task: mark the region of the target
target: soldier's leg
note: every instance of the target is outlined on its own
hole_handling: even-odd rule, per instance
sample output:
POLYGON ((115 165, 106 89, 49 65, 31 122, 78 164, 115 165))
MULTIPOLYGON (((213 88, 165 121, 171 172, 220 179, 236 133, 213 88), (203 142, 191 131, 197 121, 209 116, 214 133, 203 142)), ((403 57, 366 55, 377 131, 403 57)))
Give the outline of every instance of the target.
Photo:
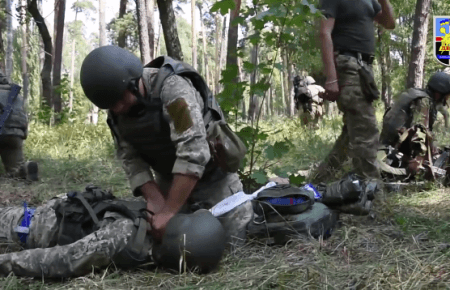
POLYGON ((7 135, 2 137, 0 143, 0 152, 3 164, 4 164, 5 170, 11 177, 27 179, 35 181, 38 180, 38 167, 36 162, 24 162, 23 153, 23 139, 18 136, 7 135))
POLYGON ((13 136, 7 135, 9 136, 2 136, 0 143, 0 149, 2 161, 6 172, 11 176, 16 177, 20 177, 25 178, 24 173, 20 171, 24 164, 23 157, 23 139, 18 136, 13 136))
MULTIPOLYGON (((208 209, 228 197, 239 191, 243 191, 243 186, 236 173, 224 173, 220 170, 216 170, 203 182, 198 184, 191 195, 192 208, 197 204, 200 207, 208 209)), ((246 202, 218 218, 225 230, 227 235, 227 242, 234 245, 243 243, 246 238, 246 230, 249 223, 253 218, 253 210, 251 202, 246 202)))
MULTIPOLYGON (((91 272, 93 267, 105 267, 113 261, 117 254, 124 250, 135 228, 133 220, 124 218, 113 222, 93 233, 71 244, 63 246, 57 246, 50 248, 41 248, 25 250, 17 253, 12 253, 0 255, 0 276, 7 276, 10 272, 20 276, 43 277, 64 277, 79 276, 91 272)), ((144 247, 149 250, 150 243, 144 247)))
POLYGON ((0 240, 5 242, 12 243, 20 243, 18 235, 14 230, 15 227, 19 225, 24 213, 24 207, 0 207, 0 240))
POLYGON ((318 183, 327 181, 329 178, 333 177, 336 172, 348 158, 348 149, 349 137, 347 127, 345 121, 346 119, 344 114, 344 124, 341 134, 338 138, 332 149, 328 155, 325 159, 319 166, 311 175, 311 183, 318 183))
POLYGON ((371 102, 368 102, 361 90, 359 72, 359 65, 354 57, 339 55, 336 59, 336 66, 339 77, 340 93, 338 103, 339 107, 345 114, 348 133, 349 151, 349 155, 352 159, 353 164, 356 174, 363 178, 378 178, 380 177, 376 159, 379 139, 379 133, 375 114, 375 110, 371 102))

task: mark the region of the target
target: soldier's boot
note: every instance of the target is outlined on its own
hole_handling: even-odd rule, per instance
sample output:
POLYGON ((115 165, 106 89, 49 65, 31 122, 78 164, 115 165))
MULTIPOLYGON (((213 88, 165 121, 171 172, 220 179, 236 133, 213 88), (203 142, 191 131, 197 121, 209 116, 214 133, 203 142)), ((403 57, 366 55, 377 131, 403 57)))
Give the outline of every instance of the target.
POLYGON ((19 172, 20 177, 31 181, 37 181, 38 179, 38 165, 36 162, 30 161, 25 163, 21 166, 20 173, 19 172))
POLYGON ((372 208, 372 201, 379 190, 379 183, 375 180, 371 180, 361 181, 357 179, 347 178, 346 179, 333 183, 328 186, 323 198, 322 202, 341 212, 356 215, 365 215, 369 214, 372 208))

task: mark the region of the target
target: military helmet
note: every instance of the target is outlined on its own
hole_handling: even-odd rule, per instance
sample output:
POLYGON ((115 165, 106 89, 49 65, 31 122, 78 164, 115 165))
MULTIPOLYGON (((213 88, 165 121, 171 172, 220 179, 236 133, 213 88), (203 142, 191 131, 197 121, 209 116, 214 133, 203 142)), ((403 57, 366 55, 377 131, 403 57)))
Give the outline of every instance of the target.
POLYGON ((225 231, 218 219, 213 216, 208 210, 198 210, 192 214, 177 214, 168 222, 161 244, 154 245, 152 251, 152 256, 157 263, 163 266, 178 271, 184 271, 184 264, 186 263, 187 268, 191 270, 196 269, 203 273, 208 272, 216 267, 219 263, 222 257, 225 247, 225 231))
POLYGON ((431 90, 438 92, 445 95, 450 93, 450 75, 444 72, 437 72, 429 79, 427 87, 431 90))
POLYGON ((130 84, 136 85, 133 81, 138 79, 142 76, 143 68, 140 59, 130 52, 122 48, 115 46, 104 46, 95 49, 88 54, 84 60, 81 67, 80 76, 81 84, 86 95, 95 105, 102 109, 107 109, 111 107, 122 98, 125 91, 130 88, 130 84))

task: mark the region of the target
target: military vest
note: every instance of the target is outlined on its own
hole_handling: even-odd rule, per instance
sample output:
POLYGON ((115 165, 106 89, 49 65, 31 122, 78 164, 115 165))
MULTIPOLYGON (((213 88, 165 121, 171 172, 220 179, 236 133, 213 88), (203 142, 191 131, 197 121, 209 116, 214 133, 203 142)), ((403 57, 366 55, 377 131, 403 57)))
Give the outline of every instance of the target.
POLYGON ((146 219, 146 204, 145 200, 119 200, 114 197, 111 192, 107 192, 96 186, 87 186, 84 192, 80 192, 74 191, 67 193, 67 199, 58 204, 54 208, 59 228, 57 239, 57 245, 65 245, 73 243, 94 232, 100 228, 100 222, 107 211, 112 212, 117 212, 134 221, 135 227, 126 247, 113 258, 114 262, 123 267, 133 267, 146 262, 148 258, 148 249, 150 245, 147 235, 150 226, 146 219))
MULTIPOLYGON (((18 95, 13 105, 13 109, 8 118, 5 122, 3 126, 3 130, 2 135, 14 135, 19 136, 25 139, 27 136, 28 131, 27 130, 28 125, 27 116, 24 111, 24 101, 22 96, 18 95)), ((3 109, 7 106, 8 102, 8 98, 10 91, 10 84, 0 84, 0 115, 3 114, 3 109)))
POLYGON ((402 127, 409 128, 413 125, 412 123, 414 116, 414 112, 412 107, 412 103, 417 100, 428 97, 429 99, 429 96, 426 91, 419 89, 411 88, 399 95, 398 101, 390 108, 386 112, 383 118, 383 126, 382 131, 380 135, 380 140, 382 144, 387 145, 392 145, 396 144, 399 138, 398 130, 402 128, 402 127))
MULTIPOLYGON (((168 122, 164 119, 162 111, 163 105, 160 97, 160 93, 166 78, 174 74, 187 78, 199 94, 204 103, 203 110, 203 120, 207 129, 210 122, 216 120, 225 120, 223 113, 213 95, 200 75, 190 66, 183 62, 176 61, 168 57, 163 56, 155 59, 144 67, 144 76, 148 71, 146 72, 145 68, 159 68, 158 73, 151 79, 151 83, 147 82, 151 77, 144 77, 143 81, 147 94, 141 109, 134 114, 115 116, 110 111, 108 124, 117 128, 121 137, 135 148, 139 153, 141 158, 151 166, 155 171, 164 176, 170 176, 176 159, 176 149, 170 137, 170 128, 168 122), (109 123, 113 121, 114 124, 109 123)), ((205 174, 209 173, 216 167, 211 159, 205 169, 205 174)))

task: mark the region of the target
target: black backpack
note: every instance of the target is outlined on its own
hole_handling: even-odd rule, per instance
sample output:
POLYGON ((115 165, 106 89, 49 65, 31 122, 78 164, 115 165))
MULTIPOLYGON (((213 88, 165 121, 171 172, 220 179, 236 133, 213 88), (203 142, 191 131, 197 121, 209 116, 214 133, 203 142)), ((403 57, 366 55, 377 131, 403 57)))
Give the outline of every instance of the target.
POLYGON ((103 190, 97 186, 87 185, 84 192, 72 191, 67 194, 67 199, 55 206, 55 212, 59 229, 57 240, 57 245, 65 245, 70 244, 94 232, 100 228, 100 221, 103 217, 106 211, 118 212, 133 220, 136 230, 125 250, 118 254, 122 257, 114 261, 124 266, 135 266, 136 264, 145 262, 148 256, 144 249, 144 241, 147 235, 147 231, 150 227, 146 219, 146 202, 143 200, 117 200, 111 192, 103 190))

